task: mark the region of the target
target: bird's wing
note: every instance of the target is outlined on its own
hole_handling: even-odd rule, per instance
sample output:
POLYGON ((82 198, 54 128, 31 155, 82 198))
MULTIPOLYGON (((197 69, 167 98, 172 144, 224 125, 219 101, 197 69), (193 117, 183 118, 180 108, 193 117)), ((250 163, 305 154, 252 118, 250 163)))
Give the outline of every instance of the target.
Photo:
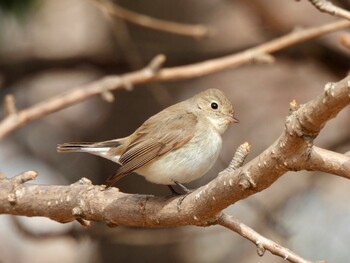
POLYGON ((147 164, 151 161, 159 157, 172 150, 179 148, 191 140, 194 135, 196 125, 198 121, 197 116, 189 112, 184 111, 182 112, 177 112, 176 115, 170 115, 165 112, 157 115, 157 119, 153 117, 148 120, 137 130, 131 136, 131 141, 119 158, 119 162, 121 166, 117 172, 107 180, 107 184, 111 185, 125 175, 147 164))

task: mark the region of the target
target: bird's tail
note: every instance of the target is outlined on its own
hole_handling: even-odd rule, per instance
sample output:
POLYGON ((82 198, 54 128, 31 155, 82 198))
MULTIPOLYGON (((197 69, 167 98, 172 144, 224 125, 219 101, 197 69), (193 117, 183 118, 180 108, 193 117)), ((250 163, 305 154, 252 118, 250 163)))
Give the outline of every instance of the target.
POLYGON ((57 152, 81 152, 90 151, 88 150, 89 148, 91 149, 95 148, 94 145, 96 143, 80 142, 71 142, 69 143, 58 144, 57 147, 57 152))
POLYGON ((122 139, 114 139, 116 140, 112 140, 106 141, 93 143, 85 142, 75 142, 60 144, 57 147, 57 151, 62 153, 71 152, 83 152, 92 154, 97 155, 115 162, 119 163, 119 156, 120 158, 119 148, 118 148, 121 144, 122 139))

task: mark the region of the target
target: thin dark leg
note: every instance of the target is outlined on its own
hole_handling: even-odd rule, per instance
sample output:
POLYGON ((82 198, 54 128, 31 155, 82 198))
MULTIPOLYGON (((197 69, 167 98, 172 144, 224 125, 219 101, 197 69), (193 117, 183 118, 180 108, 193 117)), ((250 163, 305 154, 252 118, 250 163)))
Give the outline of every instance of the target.
POLYGON ((173 187, 172 185, 168 185, 168 186, 172 193, 172 195, 182 195, 176 191, 173 187))
POLYGON ((177 185, 187 194, 191 193, 193 190, 189 189, 185 186, 179 182, 178 181, 174 181, 175 184, 177 185))

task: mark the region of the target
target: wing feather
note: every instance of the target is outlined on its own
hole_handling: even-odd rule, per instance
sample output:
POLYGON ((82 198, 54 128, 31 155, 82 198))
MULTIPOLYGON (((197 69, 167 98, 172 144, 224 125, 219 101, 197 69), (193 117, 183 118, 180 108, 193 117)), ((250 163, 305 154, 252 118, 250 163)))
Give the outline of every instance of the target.
POLYGON ((150 118, 138 129, 130 137, 130 142, 121 155, 119 161, 121 166, 117 172, 107 180, 108 185, 112 185, 123 176, 146 165, 151 161, 156 159, 170 151, 177 149, 187 143, 194 135, 196 125, 198 121, 197 117, 193 113, 185 111, 185 110, 174 115, 169 115, 168 112, 161 112, 156 116, 150 118))

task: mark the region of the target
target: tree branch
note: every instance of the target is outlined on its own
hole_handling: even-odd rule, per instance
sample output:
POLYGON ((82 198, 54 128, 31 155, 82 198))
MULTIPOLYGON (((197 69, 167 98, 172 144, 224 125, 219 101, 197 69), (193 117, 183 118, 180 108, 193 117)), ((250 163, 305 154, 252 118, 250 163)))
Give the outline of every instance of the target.
POLYGON ((124 20, 137 25, 155 30, 161 31, 174 34, 193 37, 199 37, 197 38, 208 36, 212 30, 202 25, 191 25, 168 21, 155 18, 134 12, 120 6, 108 0, 93 0, 93 3, 97 5, 101 10, 110 16, 117 17, 124 20))
POLYGON ((259 256, 263 256, 266 249, 271 252, 271 253, 291 262, 296 263, 312 263, 312 261, 307 260, 301 257, 292 251, 272 241, 261 235, 235 218, 226 214, 222 214, 222 216, 218 219, 217 223, 222 226, 227 228, 235 232, 249 240, 254 243, 257 247, 257 252, 259 256))
MULTIPOLYGON (((69 222, 77 219, 82 225, 89 225, 91 221, 103 221, 110 225, 117 225, 151 227, 180 226, 189 225, 206 226, 219 223, 233 230, 237 228, 237 221, 221 213, 223 209, 236 202, 267 188, 288 170, 299 170, 307 169, 329 171, 337 175, 350 178, 349 157, 329 152, 313 146, 313 141, 326 123, 350 103, 350 75, 340 82, 327 84, 323 93, 316 98, 299 107, 295 102, 291 103, 291 114, 287 117, 284 131, 275 143, 254 159, 239 169, 249 151, 250 145, 246 143, 239 147, 229 167, 223 171, 213 180, 206 185, 185 196, 167 198, 147 195, 135 195, 119 192, 117 188, 106 189, 102 186, 93 186, 89 180, 83 178, 78 182, 68 186, 49 186, 22 184, 37 175, 33 172, 24 173, 12 179, 0 178, 0 214, 7 214, 31 216, 44 216, 60 222, 69 222)), ((293 253, 259 236, 254 232, 248 231, 250 240, 260 241, 258 248, 262 254, 264 249, 281 256, 292 262, 307 262, 293 253)), ((246 237, 246 227, 237 232, 246 237)))
POLYGON ((152 64, 156 60, 160 60, 158 55, 150 65, 141 70, 129 73, 119 76, 107 76, 101 79, 85 85, 80 86, 44 101, 6 117, 0 123, 0 140, 5 137, 13 131, 27 123, 49 114, 85 100, 93 96, 104 94, 104 98, 111 102, 110 91, 123 88, 130 89, 135 85, 156 82, 178 80, 197 77, 213 73, 230 68, 234 68, 247 63, 255 61, 266 60, 268 54, 298 43, 329 33, 345 28, 350 26, 350 21, 340 21, 307 29, 300 29, 284 36, 239 53, 220 58, 213 59, 202 62, 184 66, 152 70, 152 64))
POLYGON ((309 2, 322 12, 324 12, 334 16, 337 16, 345 19, 350 20, 350 12, 334 5, 332 2, 325 0, 309 0, 309 2))
POLYGON ((343 47, 344 47, 348 49, 350 49, 350 35, 348 34, 344 34, 340 36, 339 40, 343 47))
POLYGON ((261 60, 261 58, 266 58, 266 54, 269 54, 299 43, 346 28, 350 27, 350 22, 345 20, 305 29, 299 28, 290 33, 252 48, 248 49, 245 51, 219 58, 209 60, 189 65, 162 69, 155 80, 158 81, 168 81, 198 77, 231 68, 235 68, 245 64, 261 60))
POLYGON ((313 171, 320 171, 332 174, 335 174, 345 178, 350 179, 350 156, 349 156, 324 149, 314 146, 313 146, 308 157, 308 160, 302 163, 295 164, 294 168, 298 170, 302 168, 306 170, 313 171))

